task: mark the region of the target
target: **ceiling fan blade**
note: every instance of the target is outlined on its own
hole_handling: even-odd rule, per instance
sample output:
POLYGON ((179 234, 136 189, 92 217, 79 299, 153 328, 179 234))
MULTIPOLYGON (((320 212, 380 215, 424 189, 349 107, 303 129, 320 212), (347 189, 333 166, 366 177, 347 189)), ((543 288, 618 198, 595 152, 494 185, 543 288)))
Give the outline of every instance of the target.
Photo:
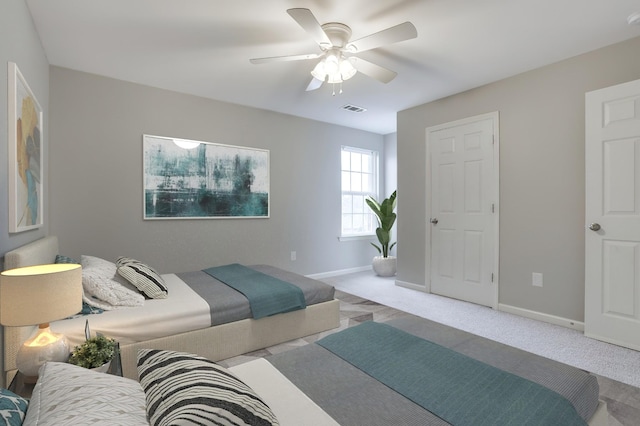
POLYGON ((355 57, 350 57, 349 59, 358 72, 360 72, 383 83, 388 83, 396 77, 397 73, 393 71, 378 65, 362 59, 355 57))
POLYGON ((306 91, 312 91, 317 89, 321 87, 324 82, 314 77, 310 82, 305 90, 306 91))
POLYGON ((293 8, 286 11, 311 37, 314 41, 320 45, 323 44, 332 45, 330 40, 313 14, 309 9, 301 8, 293 8))
POLYGON ((410 22, 405 22, 359 39, 348 44, 348 48, 354 52, 360 52, 373 49, 385 45, 399 42, 417 37, 417 31, 414 25, 410 22))
POLYGON ((294 61, 303 60, 316 59, 323 55, 321 54, 306 54, 302 55, 281 56, 277 57, 255 58, 249 60, 253 64, 258 64, 274 62, 294 61))

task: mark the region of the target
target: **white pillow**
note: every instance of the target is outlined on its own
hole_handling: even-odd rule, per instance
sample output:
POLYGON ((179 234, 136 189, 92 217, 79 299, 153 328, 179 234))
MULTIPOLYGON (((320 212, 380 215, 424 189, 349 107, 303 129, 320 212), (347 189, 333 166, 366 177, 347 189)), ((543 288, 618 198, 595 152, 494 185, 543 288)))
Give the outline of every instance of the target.
POLYGON ((131 285, 126 280, 117 274, 117 268, 115 264, 100 258, 92 256, 82 255, 81 259, 83 282, 83 300, 90 305, 109 310, 119 307, 127 306, 131 307, 144 305, 144 296, 137 292, 129 289, 125 286, 131 285))
POLYGON ((110 426, 117 425, 148 425, 145 408, 145 394, 139 383, 130 379, 94 371, 66 363, 48 362, 40 368, 38 381, 33 391, 23 426, 98 425, 110 426))

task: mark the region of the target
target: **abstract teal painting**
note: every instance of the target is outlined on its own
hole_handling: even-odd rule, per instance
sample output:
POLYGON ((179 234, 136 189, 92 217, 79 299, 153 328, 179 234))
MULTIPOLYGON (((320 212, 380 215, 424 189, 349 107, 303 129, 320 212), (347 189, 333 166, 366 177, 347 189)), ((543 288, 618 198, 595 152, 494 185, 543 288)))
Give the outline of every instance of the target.
POLYGON ((202 219, 225 218, 269 218, 269 150, 158 136, 143 135, 144 219, 202 219))

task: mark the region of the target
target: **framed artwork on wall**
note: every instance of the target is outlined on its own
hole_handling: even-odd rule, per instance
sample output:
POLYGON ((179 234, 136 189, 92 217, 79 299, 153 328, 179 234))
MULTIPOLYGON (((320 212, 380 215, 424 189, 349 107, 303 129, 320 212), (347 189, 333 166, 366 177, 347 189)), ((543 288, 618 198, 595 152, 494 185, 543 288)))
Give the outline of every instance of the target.
POLYGON ((269 150, 149 135, 143 135, 143 181, 144 195, 143 218, 148 220, 159 219, 197 219, 268 218, 270 197, 269 180, 269 150))
POLYGON ((43 110, 22 74, 15 63, 8 62, 8 126, 9 166, 9 232, 15 233, 37 228, 43 225, 44 191, 43 154, 44 146, 43 133, 43 110))

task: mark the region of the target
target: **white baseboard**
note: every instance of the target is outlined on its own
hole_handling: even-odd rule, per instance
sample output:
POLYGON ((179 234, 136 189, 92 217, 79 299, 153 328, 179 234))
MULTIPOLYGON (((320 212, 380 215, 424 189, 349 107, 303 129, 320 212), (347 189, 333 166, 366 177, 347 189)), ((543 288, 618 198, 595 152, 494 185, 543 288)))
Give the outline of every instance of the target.
POLYGON ((396 286, 402 287, 422 292, 427 292, 427 291, 424 285, 419 285, 414 283, 406 282, 407 281, 396 280, 395 283, 396 286))
POLYGON ((359 272, 367 271, 372 269, 372 265, 364 266, 346 269, 314 274, 306 275, 307 277, 315 279, 319 279, 328 278, 336 276, 359 272))
POLYGON ((565 318, 530 310, 503 304, 498 304, 498 310, 509 313, 532 319, 557 325, 584 332, 584 323, 579 321, 572 320, 565 318))

